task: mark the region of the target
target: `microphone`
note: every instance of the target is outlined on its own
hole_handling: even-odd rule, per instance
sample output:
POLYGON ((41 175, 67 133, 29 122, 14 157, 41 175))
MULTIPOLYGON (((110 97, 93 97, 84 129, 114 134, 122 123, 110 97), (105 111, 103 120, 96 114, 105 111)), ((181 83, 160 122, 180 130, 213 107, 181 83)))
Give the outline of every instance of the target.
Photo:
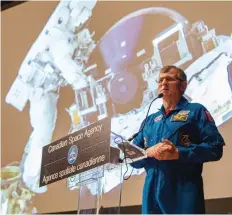
POLYGON ((161 98, 163 97, 163 93, 159 93, 161 94, 158 94, 158 96, 154 98, 151 102, 146 115, 144 122, 139 131, 134 134, 129 138, 128 137, 128 141, 132 141, 143 129, 146 123, 148 116, 151 105, 156 99, 161 98))

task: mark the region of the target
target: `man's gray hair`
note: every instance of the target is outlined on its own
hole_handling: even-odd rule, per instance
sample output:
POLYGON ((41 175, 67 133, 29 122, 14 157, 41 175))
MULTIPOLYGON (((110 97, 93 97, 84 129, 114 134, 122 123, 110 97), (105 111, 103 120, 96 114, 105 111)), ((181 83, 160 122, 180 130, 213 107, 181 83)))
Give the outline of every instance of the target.
POLYGON ((183 69, 180 68, 173 65, 166 65, 168 66, 164 66, 160 71, 160 73, 168 73, 171 69, 175 69, 177 72, 177 78, 183 81, 187 81, 187 77, 183 69))

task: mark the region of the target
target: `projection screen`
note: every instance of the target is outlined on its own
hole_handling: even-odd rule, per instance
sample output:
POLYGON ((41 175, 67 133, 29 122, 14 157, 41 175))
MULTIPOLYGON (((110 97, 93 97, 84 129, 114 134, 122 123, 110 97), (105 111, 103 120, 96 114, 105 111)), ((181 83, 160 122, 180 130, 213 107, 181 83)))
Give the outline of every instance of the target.
MULTIPOLYGON (((209 110, 226 142, 223 158, 218 162, 205 164, 203 173, 205 194, 206 199, 232 197, 232 188, 230 184, 232 180, 231 160, 232 147, 230 143, 232 126, 232 55, 231 2, 189 2, 123 1, 114 2, 106 1, 87 1, 35 2, 31 1, 2 12, 2 156, 2 210, 11 207, 12 211, 26 211, 44 213, 77 210, 77 192, 67 188, 67 179, 39 189, 38 180, 43 146, 106 117, 111 118, 111 146, 116 147, 114 140, 116 134, 127 138, 137 131, 145 116, 151 100, 157 96, 157 79, 160 68, 165 65, 173 64, 184 69, 188 79, 188 87, 184 96, 192 102, 199 102, 209 110), (20 193, 23 207, 11 200, 13 191, 20 193), (25 183, 26 187, 18 187, 21 180, 25 183)), ((142 187, 145 174, 143 170, 133 171, 133 176, 123 184, 122 205, 136 205, 141 204, 142 187), (135 194, 131 196, 132 189, 135 194)), ((104 194, 107 198, 106 206, 115 206, 115 187, 120 185, 111 183, 104 194)), ((156 112, 162 101, 157 101, 152 106, 150 114, 156 112)))

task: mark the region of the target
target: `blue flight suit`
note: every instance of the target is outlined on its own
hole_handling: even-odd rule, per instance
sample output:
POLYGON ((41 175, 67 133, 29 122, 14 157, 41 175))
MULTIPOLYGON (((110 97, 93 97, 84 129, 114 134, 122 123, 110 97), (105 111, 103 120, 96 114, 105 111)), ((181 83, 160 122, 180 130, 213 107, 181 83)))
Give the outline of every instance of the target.
POLYGON ((207 110, 203 105, 196 103, 189 103, 183 96, 175 109, 166 115, 163 105, 157 113, 151 114, 148 118, 144 128, 132 142, 142 148, 148 148, 162 141, 162 138, 170 140, 179 149, 179 160, 173 160, 160 161, 154 158, 148 158, 135 162, 131 165, 136 168, 145 168, 146 172, 146 177, 143 190, 142 214, 149 214, 164 213, 166 214, 173 213, 177 214, 188 213, 194 214, 199 213, 205 213, 202 175, 203 162, 216 161, 222 158, 224 141, 222 137, 218 131, 213 119, 207 110))

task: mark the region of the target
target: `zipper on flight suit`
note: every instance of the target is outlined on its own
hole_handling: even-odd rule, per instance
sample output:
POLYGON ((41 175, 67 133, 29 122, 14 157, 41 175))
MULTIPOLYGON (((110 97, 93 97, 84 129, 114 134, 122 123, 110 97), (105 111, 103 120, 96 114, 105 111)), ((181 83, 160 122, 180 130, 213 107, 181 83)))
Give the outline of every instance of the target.
MULTIPOLYGON (((155 199, 158 199, 156 198, 158 194, 157 193, 157 188, 158 182, 157 184, 159 173, 159 162, 160 161, 156 162, 156 168, 155 183, 155 188, 156 192, 155 195, 155 199)), ((163 112, 161 112, 162 116, 161 123, 161 131, 160 133, 162 134, 164 130, 164 124, 167 118, 166 114, 163 112)), ((161 209, 160 207, 157 200, 155 200, 155 206, 161 213, 161 209)), ((159 137, 158 142, 161 142, 162 137, 159 137)))

